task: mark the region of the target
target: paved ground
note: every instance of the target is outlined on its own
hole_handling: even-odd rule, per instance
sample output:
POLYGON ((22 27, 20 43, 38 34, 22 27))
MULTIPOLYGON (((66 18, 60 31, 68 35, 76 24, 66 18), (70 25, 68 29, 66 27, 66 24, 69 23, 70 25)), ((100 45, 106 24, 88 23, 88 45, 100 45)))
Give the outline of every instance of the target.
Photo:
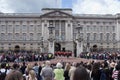
MULTIPOLYGON (((77 58, 72 57, 68 58, 64 57, 60 57, 56 58, 50 61, 53 63, 56 63, 61 61, 68 62, 78 62, 78 63, 82 61, 85 62, 89 62, 93 61, 93 59, 89 59, 77 58)), ((102 61, 100 60, 95 60, 98 61, 102 61)))
MULTIPOLYGON (((64 62, 77 62, 78 63, 82 61, 85 62, 90 62, 94 60, 92 59, 85 59, 81 58, 69 57, 71 58, 63 57, 57 57, 54 59, 49 60, 52 62, 50 63, 55 63, 63 61, 64 62)), ((34 64, 36 62, 26 62, 29 64, 34 64)), ((44 61, 37 61, 37 63, 42 63, 46 61, 44 61)), ((95 60, 98 61, 103 61, 101 60, 95 60)), ((13 63, 10 63, 11 66, 13 63)), ((21 64, 21 63, 20 62, 20 64, 21 64)))
MULTIPOLYGON (((51 60, 50 59, 51 63, 55 63, 63 61, 64 62, 77 62, 78 63, 82 61, 85 62, 89 62, 93 61, 93 59, 89 59, 77 58, 72 57, 68 58, 64 57, 55 57, 57 58, 51 60)), ((27 62, 30 64, 34 64, 36 62, 27 62)), ((36 63, 42 63, 46 61, 40 61, 36 63)), ((102 61, 100 60, 95 60, 98 61, 102 61)))

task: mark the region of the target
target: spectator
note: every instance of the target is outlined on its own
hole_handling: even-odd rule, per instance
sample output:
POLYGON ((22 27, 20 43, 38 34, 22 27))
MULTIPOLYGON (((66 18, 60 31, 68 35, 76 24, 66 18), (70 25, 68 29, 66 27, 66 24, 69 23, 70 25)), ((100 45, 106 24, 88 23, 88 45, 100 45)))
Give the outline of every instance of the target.
POLYGON ((40 63, 39 64, 38 74, 39 80, 42 80, 42 78, 40 74, 41 73, 42 67, 40 63))
POLYGON ((107 61, 106 60, 101 64, 101 78, 104 78, 101 80, 105 79, 103 80, 110 80, 110 71, 107 61), (103 77, 102 75, 103 73, 104 75, 103 77))
POLYGON ((37 63, 35 63, 33 67, 33 69, 38 76, 38 73, 39 67, 37 63))
POLYGON ((25 74, 26 64, 24 61, 21 67, 20 68, 21 73, 22 71, 22 74, 25 74))
POLYGON ((27 77, 29 73, 30 70, 32 70, 32 65, 30 64, 28 64, 26 69, 25 70, 25 76, 27 77))
POLYGON ((115 68, 115 71, 113 71, 112 78, 115 80, 119 80, 118 77, 119 79, 119 75, 118 75, 120 72, 119 73, 120 69, 120 63, 118 63, 115 68))
MULTIPOLYGON (((73 80, 90 80, 89 74, 88 74, 87 70, 83 67, 77 67, 75 71, 74 70, 73 80)), ((96 80, 97 80, 97 79, 96 78, 96 80)))
POLYGON ((5 79, 6 80, 23 80, 23 78, 22 73, 16 70, 13 70, 9 73, 8 73, 5 79))
POLYGON ((37 78, 36 74, 34 70, 30 70, 28 76, 27 78, 26 76, 26 80, 37 80, 37 78))
POLYGON ((69 74, 70 67, 71 67, 69 63, 66 63, 64 74, 65 80, 69 80, 70 79, 69 74))
POLYGON ((113 61, 109 64, 110 70, 109 68, 110 74, 110 80, 113 80, 112 76, 114 68, 115 68, 116 63, 113 61))
POLYGON ((95 62, 93 65, 92 73, 91 74, 91 78, 94 80, 100 80, 101 73, 100 68, 100 63, 95 62))
POLYGON ((6 63, 1 63, 0 76, 0 80, 5 80, 6 74, 7 74, 6 63))
POLYGON ((13 67, 14 70, 19 70, 19 65, 20 64, 14 63, 12 67, 13 67))
POLYGON ((76 68, 76 63, 74 61, 73 63, 70 70, 69 71, 70 80, 73 80, 73 75, 76 68))
POLYGON ((44 80, 52 80, 54 78, 54 74, 52 68, 50 66, 50 61, 46 61, 45 65, 46 63, 45 67, 41 70, 41 75, 43 79, 44 80))
POLYGON ((64 70, 62 68, 62 64, 61 63, 57 63, 56 67, 58 68, 54 69, 54 73, 55 75, 54 79, 57 80, 64 80, 64 75, 63 77, 64 73, 64 70))
POLYGON ((40 73, 39 75, 38 73, 39 67, 37 63, 35 63, 33 67, 34 72, 35 71, 37 78, 38 80, 39 78, 40 73))
POLYGON ((7 74, 12 70, 10 65, 8 64, 6 64, 6 65, 7 74))

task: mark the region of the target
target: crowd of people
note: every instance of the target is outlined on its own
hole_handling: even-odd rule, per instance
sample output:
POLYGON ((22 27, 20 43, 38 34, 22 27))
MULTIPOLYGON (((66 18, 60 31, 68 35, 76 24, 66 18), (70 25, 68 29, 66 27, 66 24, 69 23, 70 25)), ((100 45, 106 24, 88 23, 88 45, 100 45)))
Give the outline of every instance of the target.
POLYGON ((91 59, 103 60, 107 59, 108 60, 112 59, 113 60, 120 60, 120 52, 116 51, 112 52, 113 51, 109 52, 111 51, 104 51, 100 52, 84 52, 80 54, 81 59, 82 58, 91 59))
POLYGON ((14 52, 10 53, 0 53, 0 62, 25 62, 29 61, 27 62, 36 61, 40 61, 49 60, 54 58, 54 55, 51 53, 42 53, 28 52, 21 52, 17 53, 14 52))
MULTIPOLYGON (((91 59, 94 61, 88 62, 82 62, 82 61, 78 63, 74 62, 64 62, 64 60, 61 60, 61 62, 56 63, 52 63, 48 60, 55 58, 54 55, 50 53, 40 53, 26 52, 20 53, 22 52, 16 53, 0 54, 0 63, 1 61, 0 68, 0 80, 120 80, 120 54, 118 51, 114 52, 107 52, 103 51, 101 52, 91 52, 81 53, 80 56, 82 58, 91 59), (27 62, 31 62, 32 60, 32 64, 27 62), (97 60, 102 60, 98 62, 97 60), (38 63, 40 62, 39 61, 43 61, 43 62, 38 63), (35 62, 36 61, 38 61, 39 62, 35 62), (8 63, 11 62, 13 63, 8 63), (34 64, 33 63, 34 61, 34 64)), ((59 52, 55 53, 55 56, 71 56, 71 53, 69 52, 64 54, 62 53, 59 52)))
POLYGON ((104 60, 106 61, 99 62, 95 61, 87 62, 82 62, 78 63, 74 62, 73 63, 71 62, 67 63, 62 61, 57 63, 51 63, 50 61, 46 61, 43 63, 39 63, 29 64, 24 62, 20 64, 16 63, 10 65, 7 63, 1 63, 0 70, 0 80, 120 80, 120 63, 118 60, 117 62, 113 60, 112 61, 104 60), (3 74, 1 76, 1 72, 2 73, 7 74, 3 76, 3 74))
POLYGON ((11 52, 7 51, 9 52, 4 52, 0 53, 0 62, 25 62, 29 61, 27 62, 39 61, 43 61, 53 59, 56 57, 54 56, 61 56, 68 57, 72 56, 72 52, 70 51, 58 51, 53 54, 54 53, 46 53, 32 52, 25 51, 23 52, 17 52, 17 53, 13 51, 11 52))

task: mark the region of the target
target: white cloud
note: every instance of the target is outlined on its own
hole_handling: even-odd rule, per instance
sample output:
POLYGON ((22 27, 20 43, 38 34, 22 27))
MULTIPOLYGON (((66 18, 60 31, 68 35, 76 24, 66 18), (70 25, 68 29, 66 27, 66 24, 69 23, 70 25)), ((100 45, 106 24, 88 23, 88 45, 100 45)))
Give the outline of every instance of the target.
POLYGON ((74 13, 87 14, 113 14, 120 13, 120 0, 77 0, 73 5, 73 11, 74 13))
POLYGON ((61 7, 61 0, 0 0, 0 11, 6 13, 14 13, 12 12, 17 13, 40 13, 41 9, 44 8, 50 8, 61 7))
POLYGON ((7 7, 10 7, 6 4, 5 0, 0 0, 0 12, 5 12, 9 13, 10 12, 15 12, 11 9, 7 7))

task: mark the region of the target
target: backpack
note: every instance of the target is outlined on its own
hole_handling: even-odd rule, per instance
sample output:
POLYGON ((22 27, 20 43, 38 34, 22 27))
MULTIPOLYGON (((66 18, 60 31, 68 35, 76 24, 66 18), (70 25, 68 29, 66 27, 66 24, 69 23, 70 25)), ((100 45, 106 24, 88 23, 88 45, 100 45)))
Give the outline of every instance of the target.
POLYGON ((0 70, 0 80, 5 80, 6 75, 7 71, 6 69, 5 72, 1 72, 0 70))

